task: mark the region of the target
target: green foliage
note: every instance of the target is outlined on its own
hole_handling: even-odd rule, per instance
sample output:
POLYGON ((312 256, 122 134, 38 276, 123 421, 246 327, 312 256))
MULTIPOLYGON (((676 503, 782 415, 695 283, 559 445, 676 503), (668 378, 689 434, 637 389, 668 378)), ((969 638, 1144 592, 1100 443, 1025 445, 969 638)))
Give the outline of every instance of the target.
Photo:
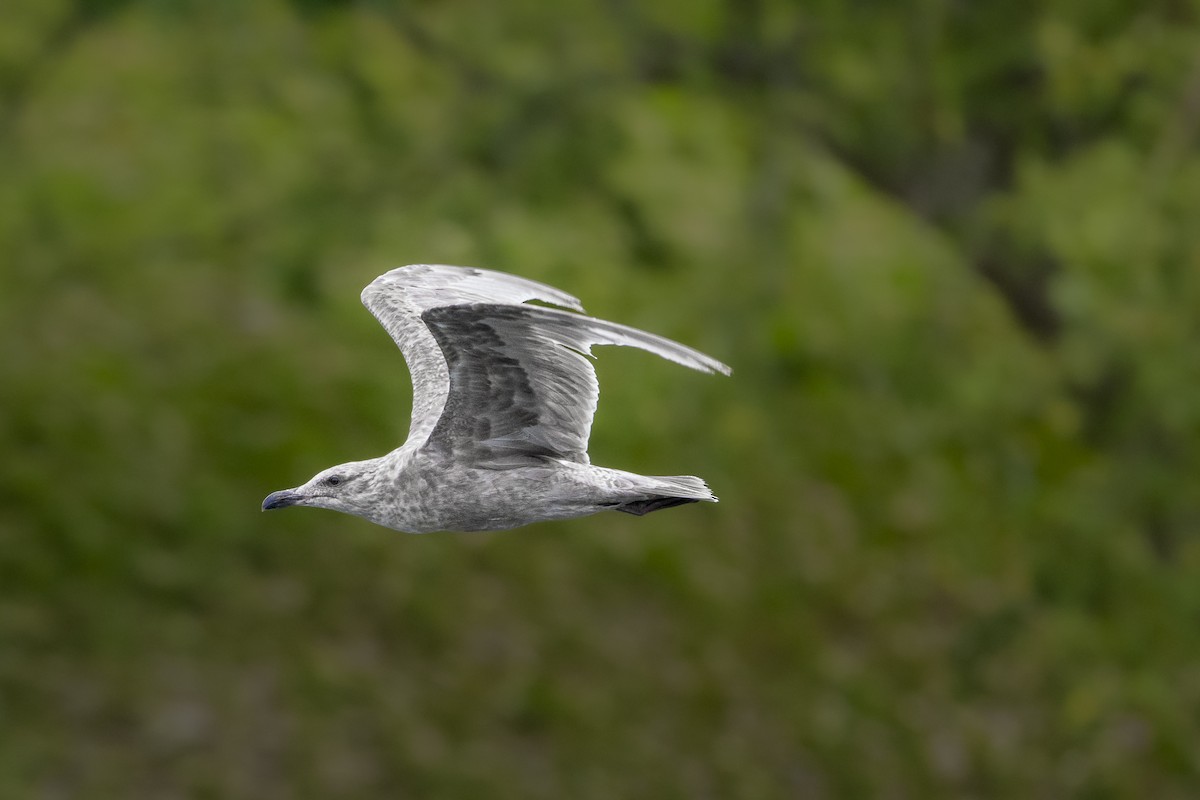
POLYGON ((0 29, 0 780, 4 797, 1193 797, 1200 786, 1200 537, 1200 357, 1199 29, 1194 6, 1177 2, 666 3, 646 8, 620 0, 400 5, 387 2, 9 2, 0 29), (648 473, 692 472, 707 477, 723 503, 634 519, 614 514, 500 534, 407 537, 321 511, 259 515, 261 497, 336 462, 381 454, 403 440, 410 394, 399 353, 357 301, 359 288, 386 268, 419 261, 484 265, 547 281, 580 296, 592 313, 678 338, 734 365, 732 381, 691 374, 633 351, 600 352, 602 396, 592 442, 596 462, 648 473))

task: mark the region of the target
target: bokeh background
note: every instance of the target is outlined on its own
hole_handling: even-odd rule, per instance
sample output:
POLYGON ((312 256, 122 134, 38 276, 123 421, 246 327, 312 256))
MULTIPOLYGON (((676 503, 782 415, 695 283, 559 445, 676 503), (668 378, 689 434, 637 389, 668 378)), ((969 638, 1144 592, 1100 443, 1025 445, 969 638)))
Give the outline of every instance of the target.
POLYGON ((351 798, 1194 797, 1200 789, 1200 155, 1200 5, 1190 0, 912 1, 491 2, 4 0, 0 39, 0 793, 5 798, 351 798), (335 463, 383 454, 404 439, 411 393, 400 353, 358 302, 358 290, 382 270, 414 261, 488 266, 549 282, 580 296, 592 313, 681 339, 735 366, 732 380, 694 374, 635 351, 600 350, 601 402, 591 448, 595 462, 651 474, 703 474, 723 500, 637 518, 614 514, 496 534, 406 536, 325 511, 259 513, 261 497, 335 463))

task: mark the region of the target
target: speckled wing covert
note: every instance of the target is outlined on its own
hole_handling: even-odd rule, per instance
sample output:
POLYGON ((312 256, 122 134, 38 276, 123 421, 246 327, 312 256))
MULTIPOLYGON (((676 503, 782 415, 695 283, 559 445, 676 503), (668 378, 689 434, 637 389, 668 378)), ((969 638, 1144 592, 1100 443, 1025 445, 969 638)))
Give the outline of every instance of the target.
POLYGON ((516 466, 533 458, 555 457, 588 464, 587 443, 598 397, 597 379, 589 357, 594 344, 626 345, 640 348, 696 370, 729 374, 728 366, 682 344, 629 327, 561 310, 522 304, 531 299, 582 312, 578 299, 544 284, 488 270, 439 265, 413 265, 392 270, 373 281, 362 293, 363 303, 395 339, 409 365, 414 388, 412 421, 407 445, 439 450, 451 457, 485 467, 516 466))

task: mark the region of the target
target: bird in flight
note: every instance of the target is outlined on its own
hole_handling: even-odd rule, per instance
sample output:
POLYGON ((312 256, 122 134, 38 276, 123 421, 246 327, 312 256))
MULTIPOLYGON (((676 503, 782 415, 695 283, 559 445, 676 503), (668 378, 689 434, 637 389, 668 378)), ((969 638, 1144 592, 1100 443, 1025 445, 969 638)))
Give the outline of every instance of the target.
POLYGON ((411 533, 508 529, 539 521, 571 518, 612 510, 638 515, 697 501, 717 502, 702 478, 691 476, 648 476, 590 465, 587 444, 598 397, 598 383, 590 358, 593 344, 633 346, 699 371, 731 374, 730 367, 689 347, 637 329, 585 316, 578 299, 548 285, 494 271, 443 265, 411 265, 389 271, 368 284, 360 298, 396 342, 408 363, 414 386, 410 432, 403 445, 385 456, 326 468, 301 486, 271 493, 263 501, 262 510, 311 505, 360 516, 376 524, 411 533), (532 299, 571 311, 525 303, 532 299))

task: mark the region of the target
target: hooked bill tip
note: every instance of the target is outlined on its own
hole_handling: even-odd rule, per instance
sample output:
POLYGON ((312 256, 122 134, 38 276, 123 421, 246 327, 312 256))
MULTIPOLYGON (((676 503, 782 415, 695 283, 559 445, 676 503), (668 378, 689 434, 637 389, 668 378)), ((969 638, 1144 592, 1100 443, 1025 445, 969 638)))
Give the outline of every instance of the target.
POLYGON ((298 494, 291 490, 281 490, 269 494, 264 500, 261 507, 263 511, 287 507, 296 504, 299 498, 298 494))

